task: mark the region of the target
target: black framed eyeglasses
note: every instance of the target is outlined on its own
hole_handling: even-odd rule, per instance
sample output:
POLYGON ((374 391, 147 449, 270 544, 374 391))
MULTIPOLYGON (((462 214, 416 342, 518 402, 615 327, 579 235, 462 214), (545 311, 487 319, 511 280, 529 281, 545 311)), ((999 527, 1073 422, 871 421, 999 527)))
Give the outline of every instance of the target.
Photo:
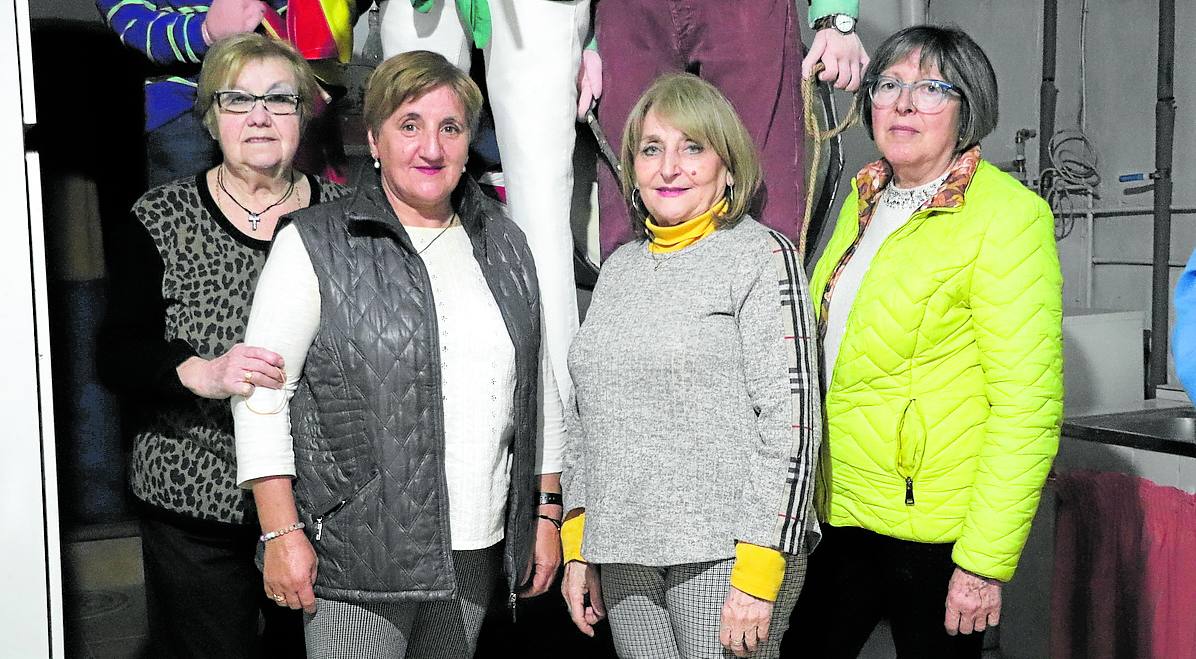
POLYGON ((871 81, 868 87, 868 92, 874 107, 885 109, 891 107, 897 103, 903 90, 909 90, 912 104, 919 112, 931 114, 942 111, 951 97, 963 97, 959 87, 949 82, 933 79, 925 79, 907 83, 889 76, 878 76, 871 81))
POLYGON ((252 111, 257 102, 261 102, 267 111, 274 115, 288 115, 297 114, 301 98, 298 94, 280 93, 270 93, 262 95, 256 95, 240 90, 222 90, 214 93, 213 97, 218 107, 223 111, 235 114, 246 114, 252 111))

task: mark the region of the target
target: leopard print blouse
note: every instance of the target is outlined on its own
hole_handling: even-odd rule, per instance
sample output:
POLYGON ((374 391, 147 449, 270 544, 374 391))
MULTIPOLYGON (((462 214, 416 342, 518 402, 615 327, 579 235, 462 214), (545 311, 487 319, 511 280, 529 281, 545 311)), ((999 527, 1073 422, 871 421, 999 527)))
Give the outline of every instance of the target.
MULTIPOLYGON (((163 263, 162 297, 166 303, 165 338, 168 342, 183 342, 200 357, 208 360, 222 355, 244 338, 254 287, 263 267, 270 241, 253 238, 234 227, 216 205, 202 173, 194 178, 180 179, 149 190, 134 206, 133 214, 147 230, 163 263)), ((228 401, 189 396, 186 401, 156 409, 134 438, 130 467, 130 483, 133 493, 147 504, 200 519, 237 524, 253 523, 253 500, 250 492, 237 487, 232 419, 228 401)), ((313 200, 327 202, 345 195, 350 189, 321 178, 309 177, 313 200)))

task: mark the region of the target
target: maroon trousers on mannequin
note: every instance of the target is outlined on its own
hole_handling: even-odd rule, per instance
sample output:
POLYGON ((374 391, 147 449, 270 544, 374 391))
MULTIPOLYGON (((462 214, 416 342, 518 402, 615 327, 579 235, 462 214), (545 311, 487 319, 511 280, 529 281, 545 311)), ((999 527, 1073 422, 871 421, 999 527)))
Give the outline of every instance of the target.
MULTIPOLYGON (((765 186, 753 206, 752 216, 793 239, 797 236, 804 210, 804 144, 800 87, 802 50, 793 0, 598 0, 595 20, 603 66, 603 93, 597 106, 598 118, 617 153, 620 148, 624 124, 635 102, 660 74, 691 70, 720 89, 732 103, 760 151, 765 186)), ((616 177, 606 167, 599 167, 600 236, 603 259, 634 235, 616 177)))

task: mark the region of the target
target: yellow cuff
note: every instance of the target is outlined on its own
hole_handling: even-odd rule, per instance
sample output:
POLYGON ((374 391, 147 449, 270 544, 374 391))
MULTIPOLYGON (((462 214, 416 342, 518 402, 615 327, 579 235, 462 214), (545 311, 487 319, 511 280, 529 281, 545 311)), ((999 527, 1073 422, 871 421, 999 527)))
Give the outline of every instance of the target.
POLYGON ((563 522, 560 532, 563 556, 563 562, 577 561, 586 562, 581 553, 582 544, 584 532, 585 514, 584 512, 563 522))
POLYGON ((777 550, 745 542, 738 542, 736 546, 736 559, 731 573, 730 582, 732 586, 750 595, 769 601, 776 601, 784 576, 786 562, 783 554, 777 550))

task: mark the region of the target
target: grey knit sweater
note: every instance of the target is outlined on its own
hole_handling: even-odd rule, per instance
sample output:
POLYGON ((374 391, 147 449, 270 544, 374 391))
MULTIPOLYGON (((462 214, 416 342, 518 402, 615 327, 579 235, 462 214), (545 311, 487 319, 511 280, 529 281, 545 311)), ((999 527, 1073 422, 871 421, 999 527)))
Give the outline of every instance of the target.
POLYGON ((819 535, 812 502, 821 426, 817 344, 807 284, 792 243, 747 217, 675 253, 653 254, 642 241, 622 246, 604 263, 587 316, 570 349, 569 364, 576 391, 567 411, 569 423, 563 478, 567 509, 586 508, 583 557, 595 563, 619 562, 661 566, 732 558, 736 539, 793 553, 811 550, 819 535))

